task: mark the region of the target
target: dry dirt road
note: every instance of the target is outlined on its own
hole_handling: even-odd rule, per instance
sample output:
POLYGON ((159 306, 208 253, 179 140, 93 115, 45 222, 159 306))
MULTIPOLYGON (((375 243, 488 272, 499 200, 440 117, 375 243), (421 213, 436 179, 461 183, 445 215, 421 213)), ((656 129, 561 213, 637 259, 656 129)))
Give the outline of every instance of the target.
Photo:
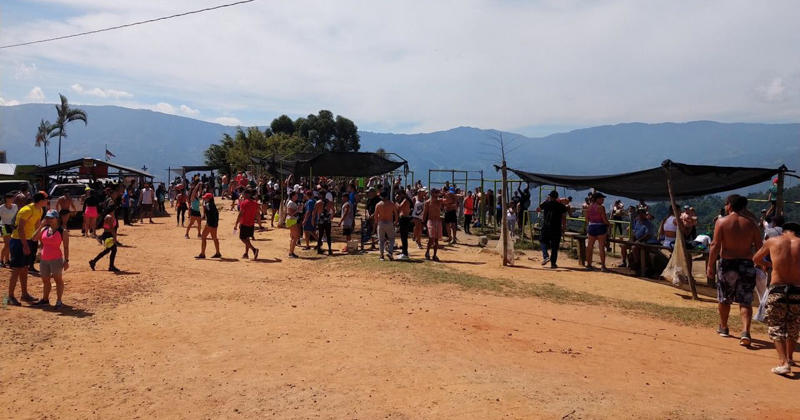
MULTIPOLYGON (((687 302, 671 287, 612 274, 586 273, 562 258, 564 269, 554 273, 523 257, 516 268, 499 268, 497 257, 462 244, 442 252, 444 263, 416 263, 413 270, 395 270, 401 263, 377 263, 377 255, 321 257, 306 251, 301 260, 287 260, 287 230, 257 232, 260 261, 241 260, 242 246, 232 235, 233 214, 223 211, 220 231, 224 261, 194 260, 201 244, 197 238, 186 240, 171 219, 158 219, 160 224, 121 228, 126 246, 119 251, 118 264, 126 273, 92 272, 86 263, 101 247, 90 239, 74 238, 64 301, 71 307, 62 311, 12 307, 0 311, 3 353, 0 359, 0 418, 19 419, 203 419, 572 419, 800 419, 800 376, 778 377, 768 371, 777 361, 772 347, 760 333, 753 349, 741 348, 735 339, 721 339, 707 328, 691 327, 603 306, 506 295, 461 287, 448 280, 478 274, 490 279, 527 283, 550 282, 581 293, 632 297, 677 307, 713 307, 713 302, 687 302), (418 280, 429 267, 442 283, 418 280)), ((32 277, 32 295, 40 295, 40 280, 32 277)), ((10 272, 2 270, 4 286, 10 272)))

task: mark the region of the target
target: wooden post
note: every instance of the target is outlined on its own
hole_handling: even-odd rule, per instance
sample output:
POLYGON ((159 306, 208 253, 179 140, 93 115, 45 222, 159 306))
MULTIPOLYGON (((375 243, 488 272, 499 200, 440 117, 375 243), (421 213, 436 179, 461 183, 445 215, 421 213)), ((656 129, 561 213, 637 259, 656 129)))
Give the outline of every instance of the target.
POLYGON ((506 189, 507 183, 507 172, 506 161, 503 159, 501 168, 502 180, 502 186, 503 192, 501 204, 502 213, 501 218, 501 223, 502 223, 500 231, 502 236, 502 265, 507 267, 510 263, 507 258, 508 242, 508 229, 506 221, 507 205, 507 193, 506 189), (505 232, 503 231, 505 226, 505 232))
POLYGON ((785 176, 785 172, 782 167, 778 175, 777 191, 776 202, 775 215, 784 215, 784 188, 785 176))
MULTIPOLYGON (((676 241, 684 242, 683 232, 685 228, 680 218, 680 214, 675 200, 673 190, 671 184, 671 162, 668 161, 665 165, 663 165, 667 175, 667 183, 671 206, 678 226, 678 230, 676 233, 676 241)), ((699 300, 697 293, 695 280, 691 271, 691 266, 688 262, 692 256, 686 251, 685 242, 683 247, 685 255, 684 256, 687 260, 688 278, 693 300, 699 300)))

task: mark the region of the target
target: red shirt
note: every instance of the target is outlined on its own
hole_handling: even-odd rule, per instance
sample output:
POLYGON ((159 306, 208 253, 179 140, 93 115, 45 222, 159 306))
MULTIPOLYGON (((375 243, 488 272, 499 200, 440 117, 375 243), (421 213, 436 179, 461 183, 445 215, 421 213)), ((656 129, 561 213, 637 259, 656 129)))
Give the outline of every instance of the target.
POLYGON ((259 211, 259 207, 258 203, 250 199, 246 199, 240 203, 240 210, 241 214, 240 225, 243 226, 254 226, 255 222, 255 218, 257 217, 259 211))
POLYGON ((468 215, 473 215, 474 213, 474 200, 473 196, 468 196, 465 200, 465 214, 468 215))

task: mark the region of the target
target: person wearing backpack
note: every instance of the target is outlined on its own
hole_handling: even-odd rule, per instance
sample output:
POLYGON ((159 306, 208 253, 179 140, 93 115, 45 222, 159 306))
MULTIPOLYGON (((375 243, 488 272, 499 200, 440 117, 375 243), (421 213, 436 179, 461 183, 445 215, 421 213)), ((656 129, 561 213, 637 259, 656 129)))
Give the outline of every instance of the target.
POLYGON ((324 188, 320 190, 320 197, 322 198, 315 203, 313 213, 311 217, 311 223, 315 223, 318 232, 317 243, 317 254, 324 254, 322 247, 322 237, 325 235, 328 247, 328 255, 332 255, 331 235, 332 219, 335 212, 335 208, 333 202, 327 198, 327 192, 324 188))

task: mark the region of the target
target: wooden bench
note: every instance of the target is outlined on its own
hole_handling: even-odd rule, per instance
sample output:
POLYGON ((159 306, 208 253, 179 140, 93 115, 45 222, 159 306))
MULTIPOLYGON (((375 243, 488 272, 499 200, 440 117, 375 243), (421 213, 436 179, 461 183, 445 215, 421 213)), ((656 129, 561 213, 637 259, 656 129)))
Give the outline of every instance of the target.
MULTIPOLYGON (((607 238, 606 242, 615 243, 628 247, 632 250, 634 246, 639 248, 640 254, 640 273, 644 274, 646 270, 646 256, 648 252, 655 251, 661 251, 665 250, 671 253, 674 249, 658 244, 648 244, 616 239, 607 238)), ((587 257, 586 240, 589 237, 585 235, 572 235, 572 238, 576 240, 578 244, 578 259, 581 266, 585 265, 587 257)), ((706 270, 707 272, 709 257, 709 250, 689 249, 687 252, 690 258, 687 259, 691 276, 692 264, 692 260, 691 255, 702 255, 706 270)), ((707 279, 709 287, 715 287, 714 279, 707 279)))

